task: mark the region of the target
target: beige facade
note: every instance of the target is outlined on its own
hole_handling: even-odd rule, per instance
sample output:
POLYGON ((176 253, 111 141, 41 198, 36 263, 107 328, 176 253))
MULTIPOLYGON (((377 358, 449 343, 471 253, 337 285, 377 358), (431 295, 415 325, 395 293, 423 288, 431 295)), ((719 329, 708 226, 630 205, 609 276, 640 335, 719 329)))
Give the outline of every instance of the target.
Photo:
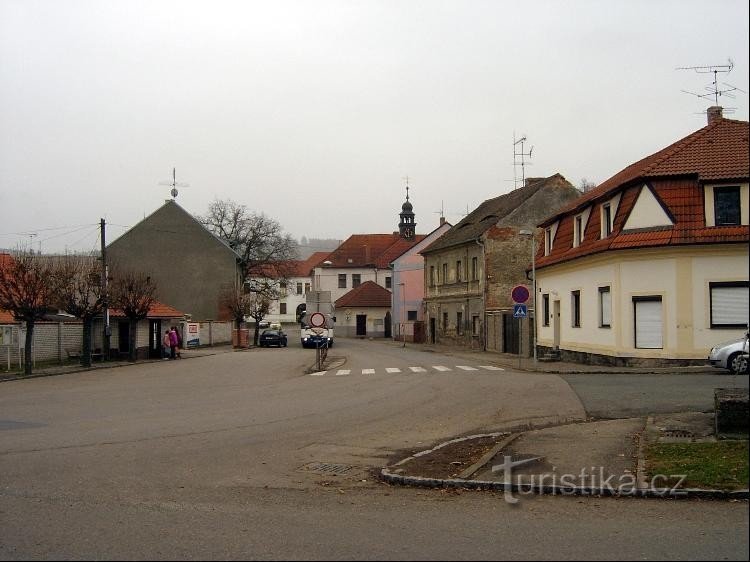
POLYGON ((705 360, 711 347, 716 344, 743 335, 744 329, 739 327, 719 328, 711 326, 711 283, 746 282, 749 268, 747 245, 736 244, 718 246, 693 246, 630 250, 587 257, 571 262, 548 267, 537 273, 538 296, 540 300, 537 343, 542 348, 560 347, 568 352, 616 358, 705 360), (636 344, 637 330, 634 303, 647 298, 661 299, 661 348, 639 349, 636 344), (611 306, 608 326, 602 326, 602 301, 600 288, 609 288, 611 306), (580 296, 580 327, 573 327, 573 295, 576 290, 580 296), (547 319, 541 309, 546 295, 550 299, 547 319), (554 317, 559 307, 559 321, 554 317))

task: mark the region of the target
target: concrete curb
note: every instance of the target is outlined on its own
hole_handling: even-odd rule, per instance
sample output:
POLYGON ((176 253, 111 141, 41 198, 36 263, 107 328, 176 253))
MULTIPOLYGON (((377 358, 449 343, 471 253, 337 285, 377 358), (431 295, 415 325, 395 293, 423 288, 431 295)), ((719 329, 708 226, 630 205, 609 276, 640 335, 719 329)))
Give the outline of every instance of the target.
POLYGON ((411 460, 431 453, 450 444, 476 438, 507 436, 508 432, 496 432, 457 438, 441 443, 431 449, 420 452, 405 458, 390 466, 382 468, 378 474, 379 479, 387 484, 415 487, 499 491, 508 491, 526 495, 592 496, 599 497, 635 497, 669 499, 692 499, 745 500, 750 499, 750 489, 730 491, 692 488, 686 489, 658 488, 636 486, 632 488, 620 489, 609 486, 594 487, 590 486, 568 486, 543 484, 507 483, 495 481, 465 479, 441 479, 410 475, 397 474, 391 471, 411 460))

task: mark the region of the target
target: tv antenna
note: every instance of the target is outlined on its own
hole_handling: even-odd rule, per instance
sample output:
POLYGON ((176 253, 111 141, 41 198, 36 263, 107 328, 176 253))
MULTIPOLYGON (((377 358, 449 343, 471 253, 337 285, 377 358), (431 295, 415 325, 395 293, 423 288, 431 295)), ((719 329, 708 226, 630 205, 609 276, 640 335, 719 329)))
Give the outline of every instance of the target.
POLYGON ((514 169, 514 189, 519 189, 518 178, 518 168, 520 165, 521 171, 521 188, 525 183, 525 166, 526 164, 525 157, 531 158, 534 146, 529 149, 528 153, 524 152, 524 143, 528 140, 524 134, 518 141, 515 136, 515 130, 514 133, 514 138, 513 147, 514 159, 513 163, 514 169), (518 159, 520 156, 520 163, 518 159), (520 153, 519 150, 519 144, 520 146, 520 153))
MULTIPOLYGON (((675 70, 692 70, 699 74, 713 74, 714 78, 711 84, 703 87, 708 93, 698 93, 686 90, 680 90, 683 92, 694 96, 703 99, 711 100, 713 97, 714 105, 718 106, 720 97, 725 96, 734 100, 735 96, 731 93, 737 91, 744 93, 748 93, 739 88, 725 82, 718 83, 718 74, 728 74, 732 71, 734 64, 732 60, 728 58, 728 63, 724 65, 692 66, 693 67, 679 67, 675 70)), ((725 108, 730 110, 733 108, 725 108)))
POLYGON ((189 183, 176 182, 176 168, 173 168, 173 178, 171 182, 159 182, 159 185, 167 185, 172 187, 171 191, 172 199, 176 199, 178 192, 177 187, 189 187, 189 183))

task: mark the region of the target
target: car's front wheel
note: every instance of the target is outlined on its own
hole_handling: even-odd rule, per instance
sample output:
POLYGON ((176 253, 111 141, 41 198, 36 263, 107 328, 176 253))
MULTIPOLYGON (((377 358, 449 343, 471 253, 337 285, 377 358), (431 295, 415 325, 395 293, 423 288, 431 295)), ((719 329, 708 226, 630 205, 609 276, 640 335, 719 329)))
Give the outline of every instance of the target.
POLYGON ((728 360, 727 363, 729 369, 732 373, 737 375, 744 374, 748 372, 748 360, 747 355, 738 352, 731 355, 728 360))

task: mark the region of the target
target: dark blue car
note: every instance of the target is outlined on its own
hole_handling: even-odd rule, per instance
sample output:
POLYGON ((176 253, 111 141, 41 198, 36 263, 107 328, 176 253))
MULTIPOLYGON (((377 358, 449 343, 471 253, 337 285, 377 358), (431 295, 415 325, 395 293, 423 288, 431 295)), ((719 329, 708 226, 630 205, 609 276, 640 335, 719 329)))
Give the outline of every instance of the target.
POLYGON ((283 347, 287 347, 287 335, 283 331, 274 329, 267 329, 262 332, 259 339, 259 346, 262 347, 274 346, 283 347))

